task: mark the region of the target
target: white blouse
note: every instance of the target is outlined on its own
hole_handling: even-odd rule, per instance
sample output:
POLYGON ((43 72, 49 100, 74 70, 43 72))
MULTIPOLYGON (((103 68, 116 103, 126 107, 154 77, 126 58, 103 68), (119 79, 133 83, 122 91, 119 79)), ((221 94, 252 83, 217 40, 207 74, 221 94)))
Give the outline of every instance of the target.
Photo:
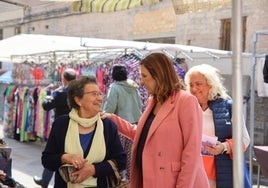
MULTIPOLYGON (((205 134, 209 136, 216 136, 215 133, 215 127, 214 125, 212 111, 208 108, 204 111, 203 112, 203 134, 205 134)), ((250 142, 250 138, 245 124, 244 117, 243 119, 242 136, 242 140, 245 147, 246 148, 248 147, 250 142)))

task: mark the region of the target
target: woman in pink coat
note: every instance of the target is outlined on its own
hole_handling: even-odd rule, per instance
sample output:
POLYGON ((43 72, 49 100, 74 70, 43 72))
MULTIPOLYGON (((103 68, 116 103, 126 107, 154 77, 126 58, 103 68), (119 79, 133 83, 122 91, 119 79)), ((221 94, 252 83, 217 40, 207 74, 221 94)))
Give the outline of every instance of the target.
POLYGON ((141 82, 145 87, 150 95, 147 106, 137 125, 133 125, 122 119, 114 114, 104 114, 103 117, 110 117, 117 124, 119 131, 133 141, 130 184, 130 188, 208 188, 209 186, 203 165, 201 155, 202 116, 201 110, 196 98, 189 93, 184 91, 184 87, 182 82, 176 74, 173 63, 166 55, 160 52, 155 52, 144 58, 141 62, 141 82))

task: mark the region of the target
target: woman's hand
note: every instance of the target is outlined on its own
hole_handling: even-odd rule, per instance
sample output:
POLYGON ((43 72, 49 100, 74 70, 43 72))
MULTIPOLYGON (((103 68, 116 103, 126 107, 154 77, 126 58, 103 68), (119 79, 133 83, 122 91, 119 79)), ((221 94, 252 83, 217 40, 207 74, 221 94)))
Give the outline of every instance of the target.
POLYGON ((100 115, 101 119, 110 118, 111 118, 111 113, 101 112, 100 115))
POLYGON ((85 164, 82 168, 77 171, 72 173, 73 174, 71 175, 76 177, 74 181, 71 183, 80 183, 87 179, 88 178, 95 175, 95 169, 94 165, 90 164, 85 164))
POLYGON ((222 143, 218 141, 215 146, 212 147, 207 145, 206 144, 205 148, 209 153, 213 155, 217 155, 222 154, 223 150, 224 152, 224 147, 223 143, 222 143))
POLYGON ((76 154, 69 154, 65 153, 67 154, 63 154, 61 158, 62 163, 65 164, 70 164, 74 166, 75 168, 80 169, 84 166, 87 161, 87 159, 85 159, 81 156, 76 154))

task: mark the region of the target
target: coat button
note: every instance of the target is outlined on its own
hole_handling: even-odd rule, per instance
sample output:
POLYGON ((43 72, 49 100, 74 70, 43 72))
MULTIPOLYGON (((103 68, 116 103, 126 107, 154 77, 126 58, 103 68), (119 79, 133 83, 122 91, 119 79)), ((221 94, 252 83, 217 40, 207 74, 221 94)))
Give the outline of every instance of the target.
POLYGON ((161 157, 163 156, 162 152, 158 152, 158 156, 161 157))
POLYGON ((164 171, 166 169, 164 167, 160 167, 160 171, 164 171))

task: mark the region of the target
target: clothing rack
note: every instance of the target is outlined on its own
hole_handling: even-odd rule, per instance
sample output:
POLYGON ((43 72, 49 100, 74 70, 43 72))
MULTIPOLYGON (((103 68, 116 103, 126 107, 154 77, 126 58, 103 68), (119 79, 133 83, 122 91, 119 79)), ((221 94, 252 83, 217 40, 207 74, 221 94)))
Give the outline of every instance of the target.
POLYGON ((258 36, 263 35, 268 35, 268 30, 263 30, 259 31, 256 31, 253 35, 253 41, 252 60, 251 78, 251 82, 250 101, 250 137, 251 139, 249 151, 249 164, 250 180, 252 183, 252 178, 253 166, 252 168, 253 162, 253 156, 254 138, 254 130, 255 124, 254 120, 255 110, 255 76, 256 62, 257 58, 264 56, 266 55, 261 54, 263 55, 258 55, 256 51, 258 39, 258 36))
MULTIPOLYGON (((99 61, 91 61, 77 60, 83 67, 81 68, 79 64, 75 64, 73 68, 77 70, 78 75, 87 75, 91 74, 95 72, 98 80, 102 89, 106 89, 108 82, 106 83, 104 80, 104 76, 111 76, 108 71, 111 69, 115 59, 121 58, 128 63, 129 70, 133 70, 131 74, 130 78, 135 81, 135 79, 139 80, 139 75, 138 67, 140 59, 136 54, 138 53, 133 50, 110 50, 108 51, 98 51, 98 55, 99 61), (125 54, 126 55, 125 59, 122 58, 125 54), (104 55, 105 57, 101 56, 104 55)), ((44 67, 44 64, 36 64, 32 61, 26 60, 21 63, 14 64, 14 70, 18 71, 16 75, 21 75, 18 78, 18 82, 16 82, 16 79, 13 79, 15 82, 11 84, 17 89, 23 89, 27 87, 28 92, 30 88, 34 88, 38 89, 38 101, 41 95, 40 101, 44 96, 44 91, 55 87, 54 79, 58 79, 60 74, 65 67, 65 66, 69 68, 70 64, 60 64, 61 62, 57 62, 56 66, 59 65, 59 67, 55 69, 51 69, 50 67, 46 67, 43 71, 44 79, 46 79, 48 75, 52 75, 46 71, 54 70, 50 73, 57 73, 58 76, 52 78, 51 76, 52 81, 45 84, 40 83, 35 85, 34 82, 26 82, 34 80, 28 78, 32 76, 33 67, 44 67), (42 89, 42 95, 40 93, 42 89), (54 85, 50 85, 53 83, 54 85)), ((43 140, 47 139, 47 134, 49 130, 47 127, 47 123, 41 122, 43 123, 38 124, 38 131, 36 131, 37 138, 41 138, 43 140)), ((27 141, 28 137, 21 136, 20 133, 16 134, 16 138, 21 141, 27 141)), ((13 122, 9 127, 10 132, 9 136, 13 135, 12 133, 16 131, 13 129, 13 122)), ((27 132, 26 134, 34 135, 34 132, 27 132)), ((7 122, 10 120, 6 120, 4 126, 8 126, 7 122)), ((46 117, 43 113, 40 112, 39 115, 46 117)), ((7 107, 7 111, 12 108, 7 107)), ((55 67, 52 62, 50 65, 55 67)), ((28 95, 25 101, 28 101, 28 95)), ((38 118, 41 119, 48 119, 46 118, 38 118)), ((110 78, 105 80, 111 80, 110 78)), ((24 121, 22 125, 25 125, 24 121)), ((38 109, 40 109, 39 105, 38 109)))

